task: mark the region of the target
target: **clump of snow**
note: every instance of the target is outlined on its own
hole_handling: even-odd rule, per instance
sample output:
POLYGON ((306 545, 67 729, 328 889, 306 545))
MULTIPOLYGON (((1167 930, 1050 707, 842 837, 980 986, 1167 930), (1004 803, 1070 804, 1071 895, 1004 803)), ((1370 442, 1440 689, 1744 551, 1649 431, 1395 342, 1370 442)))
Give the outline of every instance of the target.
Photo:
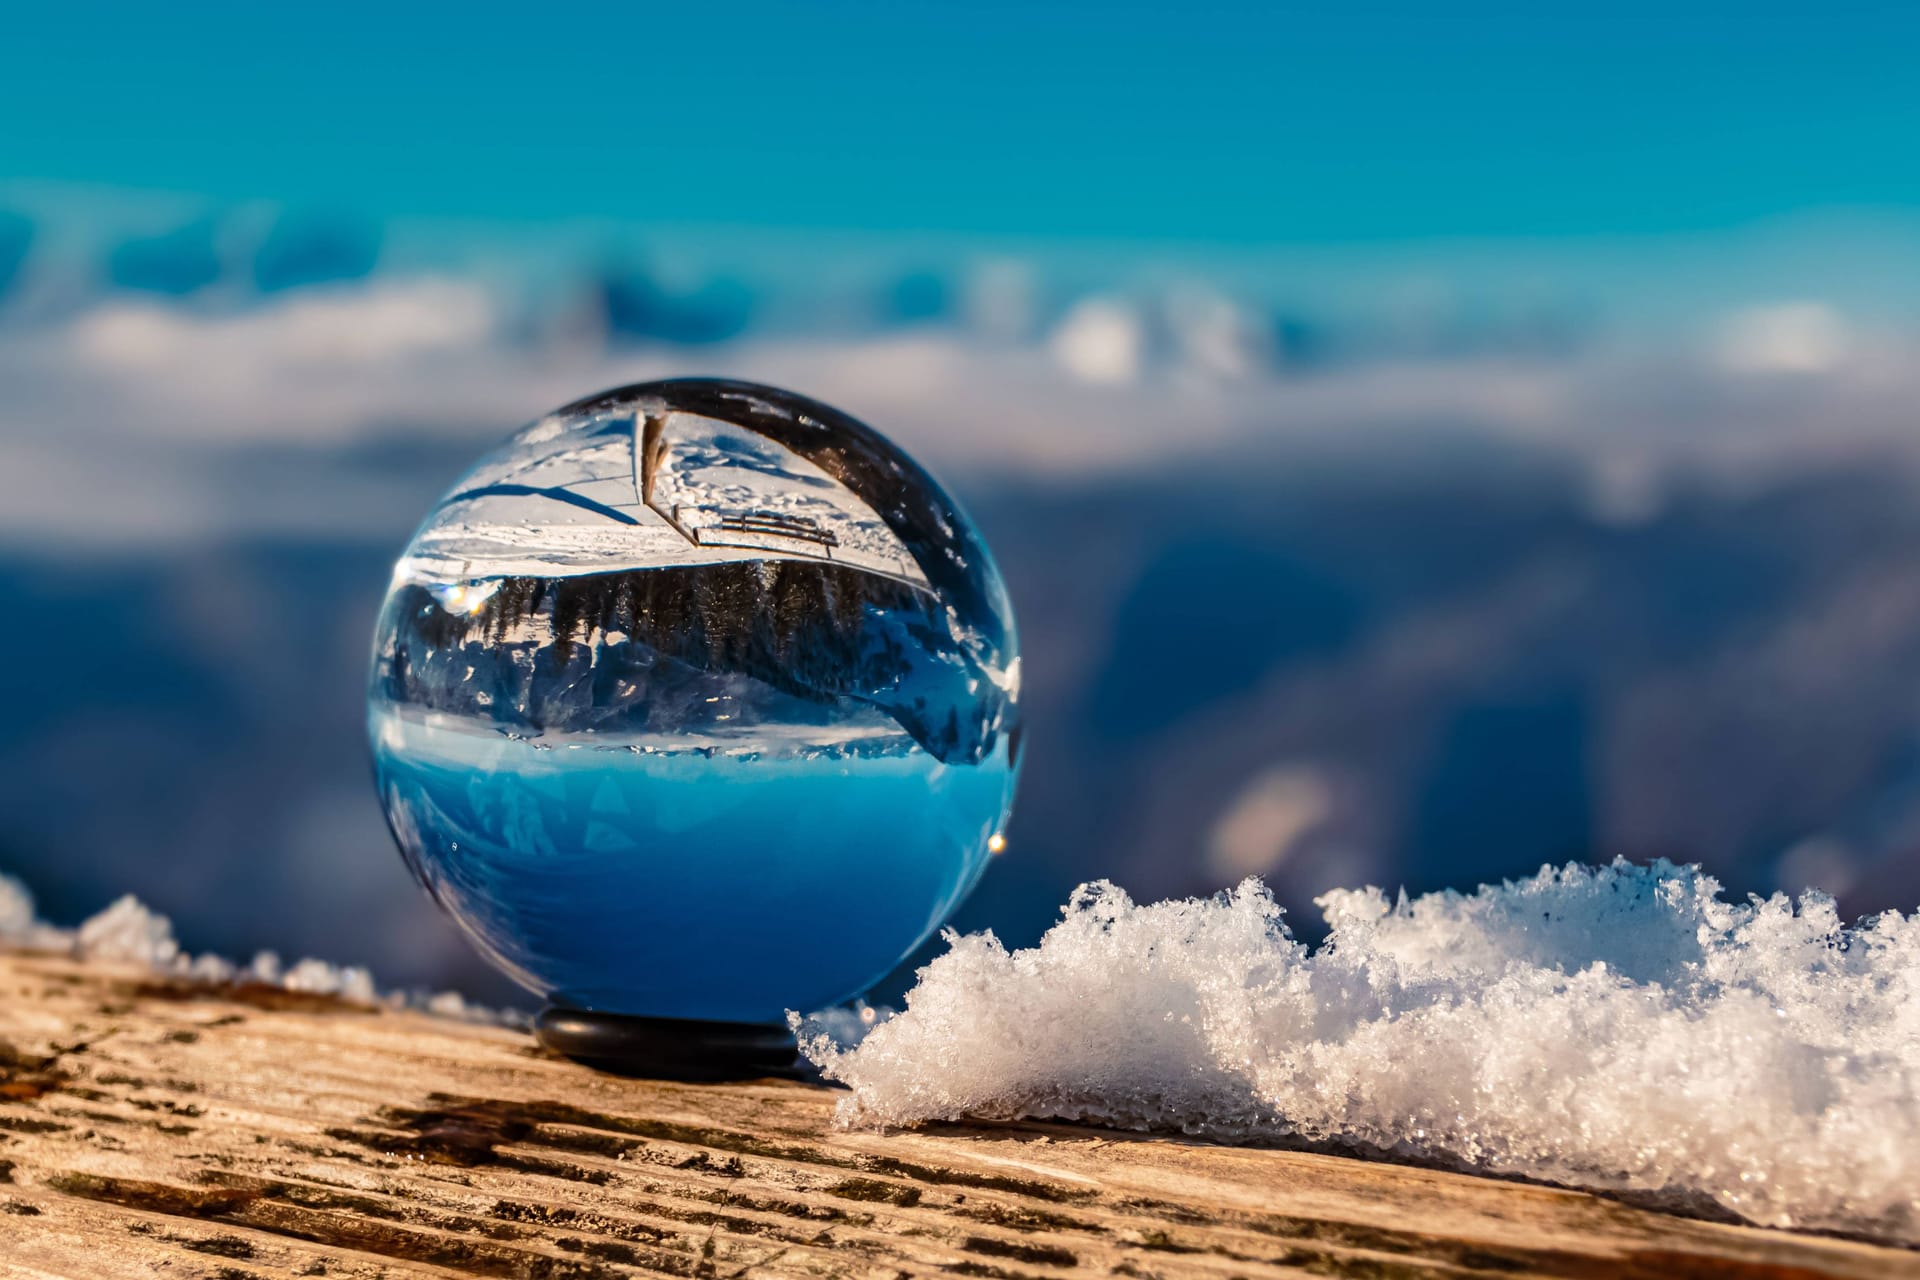
POLYGON ((285 972, 280 983, 289 990, 339 996, 346 999, 366 1003, 377 1002, 379 996, 369 971, 361 966, 338 966, 312 958, 305 958, 285 972))
POLYGON ((66 945, 64 934, 38 921, 31 895, 20 882, 0 873, 0 944, 51 950, 66 945))
POLYGON ((172 969, 182 957, 169 919, 151 911, 131 895, 125 895, 82 924, 75 935, 71 949, 80 958, 139 965, 161 971, 172 969))
POLYGON ((217 955, 191 956, 180 948, 171 921, 127 894, 74 929, 63 929, 38 920, 31 894, 19 881, 0 872, 0 945, 70 954, 78 959, 134 965, 165 975, 217 985, 264 984, 301 992, 337 996, 353 1002, 399 1008, 413 1008, 465 1021, 512 1025, 523 1025, 526 1016, 517 1010, 496 1010, 468 1003, 456 992, 380 991, 367 969, 306 958, 288 968, 274 951, 261 951, 244 967, 217 955))
POLYGON ((1255 879, 1215 898, 1140 906, 1107 882, 1082 887, 1037 949, 1010 952, 990 935, 948 936, 950 950, 921 971, 904 1011, 855 1040, 822 1023, 792 1017, 806 1054, 826 1076, 852 1087, 838 1114, 847 1126, 894 1126, 966 1118, 1056 1118, 1230 1140, 1297 1139, 1577 1185, 1713 1201, 1754 1222, 1920 1240, 1920 920, 1893 913, 1845 927, 1825 894, 1730 903, 1697 867, 1614 865, 1547 869, 1519 883, 1391 901, 1377 889, 1333 892, 1318 899, 1332 933, 1312 952, 1291 937, 1269 892, 1255 879))
POLYGON ((849 1004, 814 1012, 803 1017, 790 1012, 789 1022, 803 1046, 814 1045, 829 1047, 836 1052, 844 1052, 859 1044, 877 1027, 894 1017, 896 1011, 888 1007, 872 1005, 863 999, 856 999, 849 1004))

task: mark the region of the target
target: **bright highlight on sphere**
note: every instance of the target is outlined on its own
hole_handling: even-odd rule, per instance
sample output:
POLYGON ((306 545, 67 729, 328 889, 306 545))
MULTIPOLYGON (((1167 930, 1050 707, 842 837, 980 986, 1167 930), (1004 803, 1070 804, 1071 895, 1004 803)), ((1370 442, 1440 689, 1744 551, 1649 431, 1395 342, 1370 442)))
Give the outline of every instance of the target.
POLYGON ((635 385, 580 401, 533 423, 475 466, 433 509, 398 563, 377 630, 368 715, 378 783, 390 826, 412 871, 494 964, 556 1004, 622 1014, 762 1023, 852 997, 886 973, 946 920, 1003 842, 1019 757, 1019 667, 1012 615, 997 568, 965 514, 916 463, 868 427, 815 401, 754 384, 694 379, 635 385))

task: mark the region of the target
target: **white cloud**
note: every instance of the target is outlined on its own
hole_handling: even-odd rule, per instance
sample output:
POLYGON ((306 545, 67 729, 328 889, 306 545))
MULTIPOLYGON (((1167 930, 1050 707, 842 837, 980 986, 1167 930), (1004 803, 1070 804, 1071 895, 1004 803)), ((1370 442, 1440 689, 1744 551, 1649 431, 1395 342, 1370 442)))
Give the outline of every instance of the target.
POLYGON ((1235 379, 1258 374, 1272 344, 1269 336, 1249 313, 1224 296, 1204 288, 1188 287, 1175 290, 1167 299, 1165 311, 1168 328, 1182 365, 1208 376, 1235 379))
MULTIPOLYGON (((1437 430, 1519 438, 1597 458, 1595 513, 1607 519, 1646 518, 1674 461, 1729 456, 1750 467, 1799 464, 1810 454, 1911 446, 1910 406, 1920 391, 1920 364, 1912 335, 1849 336, 1846 359, 1823 378, 1757 379, 1681 347, 1593 349, 1555 359, 1359 360, 1292 377, 1264 371, 1207 380, 1148 376, 1152 352, 1141 312, 1112 298, 1083 301, 1044 344, 1008 344, 962 329, 846 337, 764 336, 711 348, 610 351, 591 341, 537 343, 517 336, 512 304, 477 283, 415 276, 294 294, 225 313, 111 297, 52 326, 0 330, 0 540, 108 549, 255 530, 323 537, 357 522, 410 520, 420 484, 352 454, 357 447, 434 442, 476 455, 545 410, 600 389, 642 379, 703 373, 747 378, 799 389, 865 418, 943 474, 1018 473, 1079 477, 1248 455, 1247 466, 1282 466, 1272 451, 1306 440, 1351 442, 1437 430), (234 467, 270 454, 282 460, 264 477, 234 467)), ((1747 367, 1811 367, 1836 350, 1819 309, 1747 325, 1747 367)), ((1245 338, 1225 311, 1204 305, 1174 337, 1173 369, 1244 369, 1245 338)))
POLYGON ((472 349, 487 342, 497 326, 496 306, 486 292, 473 284, 430 278, 291 295, 256 311, 205 314, 148 301, 115 300, 79 317, 69 335, 76 357, 106 370, 158 371, 182 364, 203 365, 218 361, 282 371, 299 368, 364 370, 370 366, 403 364, 429 354, 472 349))
POLYGON ((1799 301, 1750 308, 1733 313, 1722 324, 1718 344, 1720 359, 1731 370, 1748 373, 1822 373, 1834 370, 1849 354, 1852 336, 1844 319, 1833 307, 1817 301, 1799 301))
POLYGON ((1145 344, 1144 327, 1136 309, 1115 300, 1096 298, 1079 303, 1068 313, 1050 339, 1050 349, 1065 370, 1086 383, 1100 385, 1123 385, 1136 381, 1140 376, 1145 344))

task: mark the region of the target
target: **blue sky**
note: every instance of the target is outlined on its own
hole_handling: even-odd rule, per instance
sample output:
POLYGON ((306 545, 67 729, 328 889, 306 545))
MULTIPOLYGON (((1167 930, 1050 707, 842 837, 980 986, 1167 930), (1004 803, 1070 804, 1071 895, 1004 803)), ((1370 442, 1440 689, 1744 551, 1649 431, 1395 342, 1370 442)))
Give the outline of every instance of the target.
POLYGON ((574 216, 672 224, 1250 244, 1656 235, 1735 227, 1810 210, 1908 210, 1920 205, 1919 8, 1893 5, 1671 5, 1275 6, 975 3, 962 4, 792 3, 650 6, 335 5, 45 5, 8 14, 0 72, 0 179, 91 184, 342 205, 380 216, 540 223, 574 216))

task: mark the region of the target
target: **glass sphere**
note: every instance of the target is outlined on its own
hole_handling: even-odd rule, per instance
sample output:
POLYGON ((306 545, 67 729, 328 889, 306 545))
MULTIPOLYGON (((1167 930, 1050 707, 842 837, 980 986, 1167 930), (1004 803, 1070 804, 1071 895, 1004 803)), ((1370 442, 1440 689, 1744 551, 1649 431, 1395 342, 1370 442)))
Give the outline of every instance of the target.
POLYGON ((584 399, 535 422, 481 461, 433 508, 399 561, 377 628, 368 717, 378 785, 390 827, 413 873, 494 964, 556 1005, 622 1014, 754 1023, 824 1007, 867 989, 943 923, 978 879, 1008 817, 1019 756, 1019 664, 1012 615, 997 568, 967 517, 923 469, 872 429, 820 403, 756 384, 690 378, 636 385, 584 399))

